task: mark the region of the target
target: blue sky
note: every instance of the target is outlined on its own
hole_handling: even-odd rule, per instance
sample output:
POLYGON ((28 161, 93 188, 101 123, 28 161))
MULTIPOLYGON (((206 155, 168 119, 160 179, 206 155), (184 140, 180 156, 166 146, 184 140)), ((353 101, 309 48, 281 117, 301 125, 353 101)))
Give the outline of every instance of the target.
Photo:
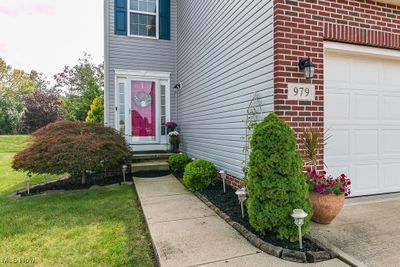
POLYGON ((103 0, 0 0, 0 57, 13 67, 29 71, 33 69, 44 73, 50 80, 56 72, 61 72, 64 65, 72 65, 82 56, 84 51, 92 55, 94 61, 99 63, 103 61, 103 0))

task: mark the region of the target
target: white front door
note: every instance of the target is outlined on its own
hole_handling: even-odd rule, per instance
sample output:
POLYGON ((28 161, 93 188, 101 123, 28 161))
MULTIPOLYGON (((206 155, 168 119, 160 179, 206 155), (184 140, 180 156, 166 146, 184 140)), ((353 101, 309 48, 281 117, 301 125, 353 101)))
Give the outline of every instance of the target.
POLYGON ((117 100, 119 104, 116 115, 117 119, 116 128, 125 134, 129 144, 133 146, 134 151, 149 150, 165 150, 167 142, 165 124, 170 119, 169 108, 170 104, 169 91, 169 79, 162 77, 154 77, 154 75, 125 75, 119 74, 117 77, 117 100))
POLYGON ((325 126, 332 136, 325 149, 325 159, 329 173, 336 176, 342 173, 347 173, 352 182, 352 196, 400 191, 400 53, 393 50, 363 48, 349 45, 342 45, 352 51, 327 49, 325 60, 325 90, 324 94, 325 118, 325 126), (358 50, 370 49, 371 53, 357 53, 358 50))

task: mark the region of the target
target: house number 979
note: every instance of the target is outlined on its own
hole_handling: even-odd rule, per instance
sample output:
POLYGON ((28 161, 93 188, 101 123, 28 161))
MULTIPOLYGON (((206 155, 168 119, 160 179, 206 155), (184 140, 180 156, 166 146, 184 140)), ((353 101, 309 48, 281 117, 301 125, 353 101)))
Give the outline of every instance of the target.
POLYGON ((288 99, 291 100, 308 100, 310 101, 315 100, 315 85, 309 84, 293 84, 289 83, 288 86, 288 99))

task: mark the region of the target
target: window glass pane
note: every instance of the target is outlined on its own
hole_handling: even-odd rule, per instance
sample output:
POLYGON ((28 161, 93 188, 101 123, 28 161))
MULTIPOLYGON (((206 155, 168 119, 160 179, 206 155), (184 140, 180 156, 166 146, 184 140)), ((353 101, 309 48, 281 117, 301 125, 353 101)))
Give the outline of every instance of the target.
POLYGON ((130 13, 130 34, 134 35, 138 35, 139 33, 139 27, 138 20, 139 22, 138 14, 132 13, 130 13))
POLYGON ((130 34, 133 35, 139 35, 138 24, 134 24, 134 25, 131 24, 130 30, 130 34))
POLYGON ((166 119, 166 99, 165 97, 166 87, 165 85, 161 85, 160 87, 161 99, 161 135, 166 135, 166 125, 165 127, 166 119))
POLYGON ((148 30, 148 36, 150 36, 155 37, 156 35, 155 26, 150 26, 148 30))
POLYGON ((154 20, 156 20, 156 16, 147 16, 147 25, 155 26, 156 25, 156 21, 154 20))
POLYGON ((148 6, 147 11, 150 12, 156 13, 156 2, 154 1, 148 1, 148 6))
POLYGON ((139 35, 145 36, 149 36, 147 34, 147 30, 146 25, 139 25, 139 35))
POLYGON ((147 12, 156 13, 156 1, 154 0, 130 0, 130 10, 134 11, 138 11, 147 12))
POLYGON ((131 13, 130 16, 131 20, 130 27, 130 33, 134 35, 138 35, 156 37, 156 16, 152 15, 148 15, 131 13))
POLYGON ((131 13, 130 22, 136 24, 140 23, 139 22, 139 18, 138 14, 134 13, 131 13))
POLYGON ((130 0, 130 9, 133 10, 138 10, 138 0, 130 0))
POLYGON ((124 87, 124 83, 119 83, 119 87, 118 85, 119 91, 119 104, 118 108, 119 114, 119 119, 120 129, 119 129, 121 133, 125 133, 125 106, 124 87))
POLYGON ((147 25, 147 17, 149 16, 145 15, 139 15, 139 24, 143 25, 147 25))
POLYGON ((141 11, 147 12, 147 1, 139 1, 139 6, 138 10, 141 11))

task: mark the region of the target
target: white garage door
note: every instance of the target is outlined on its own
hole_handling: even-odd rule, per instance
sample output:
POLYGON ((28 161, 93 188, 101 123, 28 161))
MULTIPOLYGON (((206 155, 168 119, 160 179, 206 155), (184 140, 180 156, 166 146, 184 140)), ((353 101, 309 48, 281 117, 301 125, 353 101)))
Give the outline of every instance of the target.
POLYGON ((348 45, 326 43, 325 66, 325 127, 332 135, 325 150, 325 161, 331 174, 337 175, 343 172, 348 174, 352 182, 352 196, 400 191, 400 51, 372 48, 365 48, 348 45), (364 53, 357 53, 358 49, 364 53))

